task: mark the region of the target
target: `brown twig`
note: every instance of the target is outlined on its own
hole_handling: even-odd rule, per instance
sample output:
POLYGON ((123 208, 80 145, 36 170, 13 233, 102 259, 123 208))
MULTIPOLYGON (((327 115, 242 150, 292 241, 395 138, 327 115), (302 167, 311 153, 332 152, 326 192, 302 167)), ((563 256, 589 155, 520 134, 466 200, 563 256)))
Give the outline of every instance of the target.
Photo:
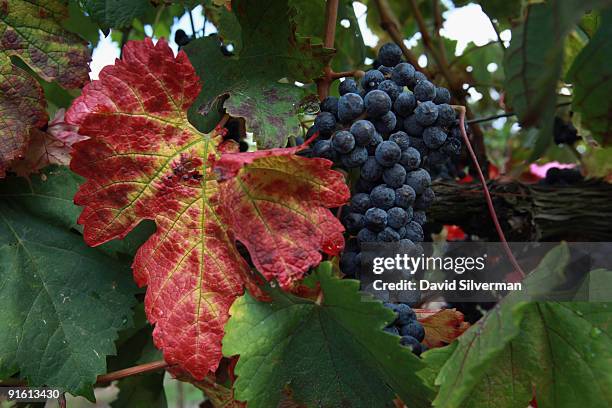
MULTIPOLYGON (((339 0, 327 0, 326 4, 325 25, 324 39, 323 43, 325 48, 334 48, 335 35, 339 0)), ((317 92, 320 100, 322 100, 328 96, 330 87, 333 80, 333 72, 329 63, 325 68, 324 76, 316 81, 317 85, 317 92)))
POLYGON ((411 64, 418 70, 426 74, 427 74, 427 70, 419 66, 416 58, 403 42, 403 37, 398 27, 398 24, 392 12, 387 0, 375 0, 375 3, 378 9, 380 17, 380 25, 389 35, 396 44, 400 47, 405 58, 411 64))
POLYGON ((333 72, 330 73, 331 79, 335 80, 338 79, 347 77, 351 77, 355 76, 356 70, 352 70, 354 71, 333 72))
POLYGON ((455 106, 454 107, 459 113, 459 125, 463 140, 476 169, 480 181, 482 185, 489 212, 497 233, 506 253, 516 272, 518 272, 522 277, 526 276, 513 254, 508 244, 498 219, 487 184, 486 180, 482 171, 478 160, 473 150, 465 129, 465 122, 466 110, 464 106, 455 106))
POLYGON ((98 376, 97 379, 96 385, 108 384, 109 383, 116 380, 135 375, 167 368, 169 365, 165 360, 161 360, 139 365, 98 376))

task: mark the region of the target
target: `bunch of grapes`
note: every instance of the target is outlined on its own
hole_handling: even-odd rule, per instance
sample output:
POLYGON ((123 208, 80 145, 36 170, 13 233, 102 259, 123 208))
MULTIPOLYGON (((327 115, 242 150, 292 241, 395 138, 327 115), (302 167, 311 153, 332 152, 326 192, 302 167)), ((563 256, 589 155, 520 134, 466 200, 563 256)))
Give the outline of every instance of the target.
POLYGON ((416 314, 409 305, 402 303, 397 304, 393 303, 384 303, 385 307, 389 308, 396 313, 396 319, 383 330, 387 332, 401 337, 400 344, 410 348, 414 354, 419 355, 426 350, 426 346, 421 343, 425 337, 425 333, 424 328, 417 318, 416 314))
MULTIPOLYGON (((459 155, 462 147, 458 118, 450 102, 450 92, 442 87, 437 87, 410 64, 402 61, 402 50, 392 42, 381 47, 377 60, 382 65, 365 73, 359 84, 352 78, 345 79, 339 86, 340 97, 329 96, 320 103, 321 110, 308 133, 318 132, 319 137, 312 147, 311 155, 333 160, 337 166, 346 170, 359 169, 359 177, 354 186, 350 204, 343 212, 342 222, 350 236, 341 260, 342 272, 349 276, 356 276, 360 267, 360 244, 370 242, 397 242, 404 252, 413 252, 424 239, 423 225, 426 221, 425 211, 433 202, 435 198, 428 167, 445 162, 451 156, 459 155)), ((407 344, 418 337, 407 335, 407 344)))

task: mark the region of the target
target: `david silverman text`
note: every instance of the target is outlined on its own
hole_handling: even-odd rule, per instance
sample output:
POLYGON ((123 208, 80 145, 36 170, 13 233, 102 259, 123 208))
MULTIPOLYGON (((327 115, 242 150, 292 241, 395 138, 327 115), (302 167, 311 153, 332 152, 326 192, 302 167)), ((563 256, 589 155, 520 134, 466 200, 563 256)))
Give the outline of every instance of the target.
POLYGON ((419 280, 417 289, 417 281, 411 280, 401 280, 398 282, 385 282, 381 280, 375 280, 373 283, 373 288, 378 291, 393 291, 420 290, 454 291, 458 290, 465 291, 518 291, 522 290, 522 283, 518 282, 479 282, 472 280, 465 280, 437 282, 432 282, 425 280, 419 280))

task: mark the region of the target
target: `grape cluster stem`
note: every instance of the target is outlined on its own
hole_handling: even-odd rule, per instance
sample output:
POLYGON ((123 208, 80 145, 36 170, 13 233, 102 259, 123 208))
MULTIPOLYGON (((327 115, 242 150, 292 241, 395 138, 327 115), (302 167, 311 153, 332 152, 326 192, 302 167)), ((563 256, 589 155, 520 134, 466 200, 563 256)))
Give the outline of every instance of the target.
POLYGON ((466 108, 463 106, 453 105, 454 109, 459 112, 459 126, 462 136, 465 145, 473 162, 483 189, 488 208, 493 222, 498 235, 506 253, 516 272, 525 278, 525 274, 513 254, 508 244, 501 226, 498 219, 487 184, 486 180, 482 171, 479 163, 465 130, 465 124, 466 108))

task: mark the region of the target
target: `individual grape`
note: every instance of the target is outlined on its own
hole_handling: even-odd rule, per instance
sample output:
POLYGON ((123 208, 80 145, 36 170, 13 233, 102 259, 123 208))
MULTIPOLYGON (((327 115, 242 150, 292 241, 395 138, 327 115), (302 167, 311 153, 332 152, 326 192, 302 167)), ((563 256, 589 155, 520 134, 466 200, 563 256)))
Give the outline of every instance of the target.
POLYGON ((391 99, 388 94, 380 90, 374 90, 367 93, 364 99, 364 103, 366 112, 370 117, 379 117, 387 113, 391 109, 392 103, 391 99))
POLYGON ((343 224, 348 232, 353 233, 358 233, 361 229, 365 227, 365 222, 363 214, 361 214, 354 212, 352 212, 343 217, 343 224))
POLYGON ((395 113, 403 117, 406 117, 413 113, 414 109, 416 108, 417 104, 416 98, 412 92, 402 92, 396 97, 393 107, 395 113))
POLYGON ((400 334, 403 336, 410 336, 414 338, 420 342, 424 340, 425 336, 425 332, 422 324, 415 320, 405 325, 400 328, 400 334))
POLYGON ((364 220, 366 227, 372 231, 379 232, 385 229, 387 225, 387 212, 380 208, 370 208, 365 212, 364 220))
POLYGON ((363 165, 361 169, 361 178, 362 178, 368 181, 378 181, 382 177, 384 169, 376 160, 374 156, 370 156, 363 165))
POLYGON ((404 132, 403 131, 399 131, 397 132, 392 134, 389 138, 389 140, 394 142, 399 146, 402 151, 404 151, 409 148, 410 144, 410 140, 408 135, 404 132))
POLYGON ((397 124, 397 120, 395 115, 391 110, 379 118, 375 120, 374 124, 377 131, 381 133, 386 134, 391 132, 395 130, 397 124))
POLYGON ((447 138, 447 135, 442 128, 436 126, 432 126, 426 128, 423 133, 423 140, 426 146, 431 149, 436 149, 443 145, 447 138))
POLYGON ((355 93, 348 93, 339 97, 338 108, 338 117, 341 123, 346 123, 350 122, 355 119, 359 116, 364 112, 364 104, 363 100, 361 96, 355 93))
POLYGON ((347 168, 354 168, 359 167, 367 161, 368 157, 368 152, 366 148, 362 146, 356 146, 352 151, 345 155, 341 155, 340 160, 342 165, 347 168))
POLYGON ((454 109, 450 105, 446 104, 439 104, 438 107, 438 112, 437 125, 444 127, 449 127, 454 125, 456 121, 456 113, 454 109))
POLYGON ((400 240, 400 236, 397 231, 396 232, 393 228, 387 227, 382 231, 378 233, 377 240, 380 242, 397 242, 400 240))
POLYGON ((379 90, 384 92, 389 96, 392 101, 396 100, 396 99, 402 90, 400 86, 397 85, 394 81, 390 80, 385 80, 379 84, 378 89, 379 90))
POLYGON ((429 174, 426 170, 422 169, 418 169, 407 173, 405 183, 406 184, 413 188, 416 194, 421 194, 425 189, 431 185, 431 178, 429 174))
POLYGON ((375 154, 376 149, 384 140, 381 134, 377 132, 375 132, 374 137, 371 143, 368 147, 368 151, 371 156, 374 156, 375 154))
POLYGON ((331 140, 332 146, 336 152, 343 154, 349 153, 354 149, 355 145, 355 141, 354 137, 350 132, 346 131, 338 131, 332 136, 331 140))
POLYGON ((421 225, 412 219, 414 221, 410 221, 406 226, 406 233, 405 237, 410 240, 414 242, 422 242, 424 239, 424 233, 421 225))
POLYGON ((448 156, 456 156, 460 154, 462 145, 461 140, 456 138, 450 137, 449 137, 441 147, 440 150, 441 151, 448 156))
POLYGON ((377 241, 378 233, 371 230, 367 228, 362 228, 357 235, 357 238, 360 243, 369 242, 375 242, 377 241))
POLYGON ((190 43, 191 39, 191 37, 186 34, 184 30, 180 29, 178 29, 175 33, 175 41, 176 43, 179 47, 183 47, 190 43))
POLYGON ((436 95, 434 99, 433 98, 433 102, 439 105, 442 104, 449 104, 451 100, 451 96, 449 90, 443 87, 436 87, 436 95))
POLYGON ((434 191, 430 188, 426 188, 423 193, 418 196, 415 202, 414 208, 420 210, 425 210, 432 205, 435 200, 435 195, 434 191))
POLYGON ((403 151, 399 162, 407 171, 419 169, 418 168, 421 162, 421 156, 418 150, 412 147, 409 147, 403 151))
POLYGON ((423 138, 410 136, 410 146, 419 151, 421 158, 428 155, 429 151, 429 150, 423 141, 422 139, 423 138))
POLYGON ((400 237, 400 242, 405 236, 406 232, 406 228, 405 227, 401 227, 397 229, 397 231, 400 237))
POLYGON ((335 129, 336 125, 336 118, 334 114, 329 112, 320 112, 316 117, 314 121, 314 125, 319 129, 320 133, 324 135, 328 135, 332 133, 335 129))
POLYGON ((445 153, 440 150, 431 150, 426 159, 427 166, 429 167, 430 172, 436 169, 437 167, 439 171, 443 171, 441 167, 446 167, 447 161, 448 163, 449 158, 446 153, 445 153))
POLYGON ((416 320, 416 314, 412 308, 408 305, 404 303, 396 304, 396 308, 398 315, 396 322, 396 325, 403 326, 415 320, 416 320))
POLYGON ((397 327, 395 326, 389 326, 382 329, 386 332, 396 336, 399 336, 399 332, 397 327))
POLYGON ((342 96, 349 93, 353 93, 357 94, 359 93, 359 89, 357 84, 355 80, 351 78, 346 78, 345 80, 340 83, 338 90, 340 95, 342 96))
POLYGON ((322 112, 328 112, 334 114, 335 117, 337 117, 338 109, 338 97, 333 96, 329 96, 325 98, 324 98, 320 105, 320 108, 322 112))
POLYGON ((416 193, 412 187, 406 184, 395 190, 395 205, 404 209, 411 208, 416 199, 416 193))
POLYGON ((418 340, 411 336, 402 336, 400 339, 400 345, 404 346, 410 349, 411 349, 412 353, 413 353, 418 356, 422 353, 421 344, 418 340))
POLYGON ((358 193, 353 196, 350 203, 352 211, 363 214, 370 208, 372 207, 372 205, 369 194, 362 193, 358 193))
POLYGON ((313 155, 316 157, 327 158, 325 159, 333 160, 336 158, 337 154, 333 148, 330 140, 326 139, 324 140, 320 140, 315 143, 313 149, 313 155))
POLYGON ((408 214, 403 208, 399 207, 393 207, 387 211, 387 224, 391 227, 397 230, 398 229, 404 227, 407 223, 409 221, 408 214))
POLYGON ((415 114, 412 114, 405 119, 403 123, 404 125, 404 130, 409 136, 416 137, 421 137, 424 129, 424 127, 418 122, 415 114))
POLYGON ((370 70, 366 72, 362 80, 362 87, 366 92, 377 88, 380 83, 385 80, 384 75, 380 71, 373 69, 375 70, 370 70))
POLYGON ((401 48, 397 44, 393 43, 386 43, 379 49, 378 54, 378 59, 381 64, 387 66, 394 66, 401 61, 402 53, 401 48))
POLYGON ((436 87, 430 81, 426 80, 422 80, 417 83, 414 89, 414 94, 417 100, 421 102, 429 101, 433 100, 436 94, 436 87))
POLYGON ((384 184, 382 184, 373 188, 370 194, 370 199, 373 206, 383 210, 387 210, 394 206, 396 197, 395 195, 395 191, 384 184))
POLYGON ((427 221, 427 219, 425 211, 414 211, 412 220, 421 226, 423 226, 427 221))
POLYGON ((342 255, 340 261, 340 265, 342 272, 346 275, 353 276, 358 274, 361 266, 361 254, 356 252, 349 251, 345 251, 342 255))
POLYGON ((416 85, 420 82, 422 81, 426 81, 427 79, 426 75, 419 71, 414 70, 416 71, 415 72, 414 76, 408 85, 408 86, 412 91, 416 85))
POLYGON ((358 120, 351 125, 350 130, 354 137, 357 145, 362 146, 367 146, 371 144, 374 139, 374 135, 376 131, 374 125, 370 121, 366 120, 358 120))
POLYGON ((404 182, 406 175, 406 170, 400 164, 396 164, 391 167, 385 169, 383 173, 383 180, 389 187, 394 188, 398 188, 402 186, 404 182))
POLYGON ((422 126, 424 127, 432 125, 436 121, 438 114, 438 110, 437 105, 430 101, 426 101, 419 104, 415 110, 416 121, 422 126))
POLYGON ((375 153, 375 157, 379 164, 385 167, 390 167, 397 163, 401 156, 401 149, 395 142, 391 141, 382 141, 377 147, 375 153))
POLYGON ((377 70, 378 70, 386 77, 390 76, 392 71, 392 68, 387 66, 381 65, 380 64, 377 68, 377 70))
POLYGON ((415 70, 413 66, 408 63, 403 62, 396 65, 395 66, 391 75, 391 79, 400 86, 407 86, 413 82, 415 74, 415 70))

